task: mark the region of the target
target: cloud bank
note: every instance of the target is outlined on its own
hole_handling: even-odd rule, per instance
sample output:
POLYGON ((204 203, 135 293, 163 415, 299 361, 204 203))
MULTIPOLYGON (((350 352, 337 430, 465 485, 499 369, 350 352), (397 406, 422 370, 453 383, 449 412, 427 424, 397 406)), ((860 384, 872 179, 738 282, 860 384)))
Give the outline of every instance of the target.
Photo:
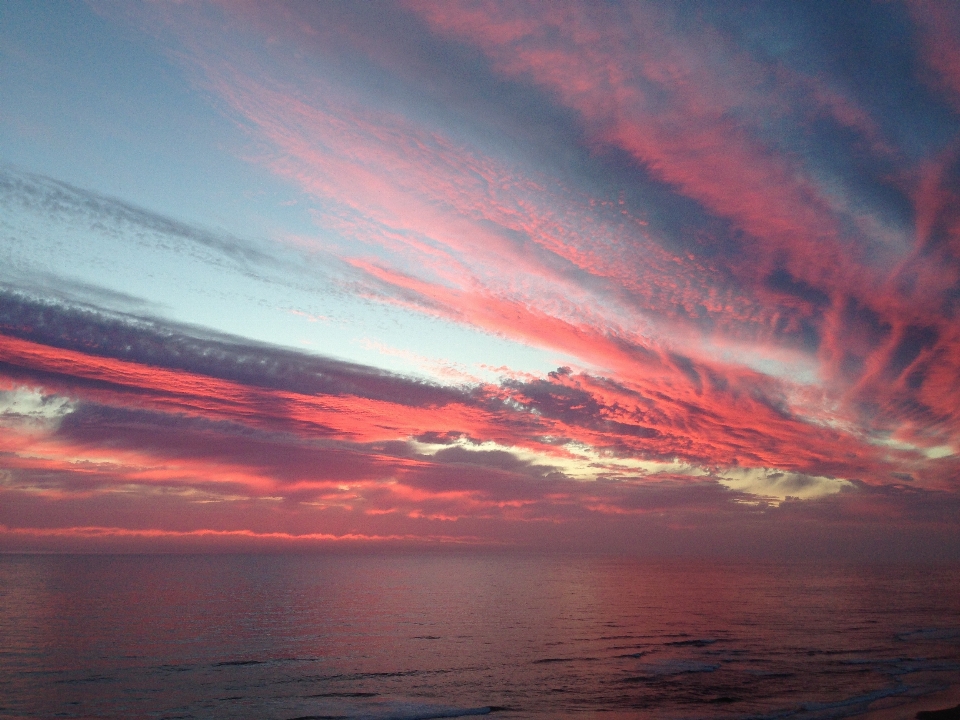
POLYGON ((3 176, 5 202, 40 216, 95 226, 98 233, 148 242, 153 251, 201 258, 213 289, 222 271, 314 301, 317 278, 377 312, 398 312, 477 343, 473 368, 450 361, 427 378, 378 369, 377 354, 422 357, 371 337, 360 338, 371 360, 361 365, 262 342, 200 322, 190 326, 90 278, 57 292, 57 275, 8 271, 0 298, 1 533, 3 543, 210 543, 439 542, 608 548, 804 552, 804 548, 932 555, 958 553, 960 472, 960 56, 951 6, 935 3, 748 7, 712 5, 456 2, 296 3, 192 3, 139 7, 95 4, 96 11, 166 47, 184 79, 251 138, 250 163, 301 192, 312 231, 279 229, 268 242, 209 231, 43 177, 10 171, 3 176), (551 372, 532 372, 484 354, 492 339, 561 360, 551 372))

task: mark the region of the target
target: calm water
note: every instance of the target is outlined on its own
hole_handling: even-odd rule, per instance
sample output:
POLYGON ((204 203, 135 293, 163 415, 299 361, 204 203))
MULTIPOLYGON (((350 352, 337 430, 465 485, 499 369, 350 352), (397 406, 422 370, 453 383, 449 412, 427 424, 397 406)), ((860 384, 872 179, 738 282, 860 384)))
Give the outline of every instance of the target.
POLYGON ((313 718, 433 718, 494 712, 494 717, 789 718, 838 718, 859 714, 875 699, 891 705, 960 681, 960 573, 957 568, 870 568, 810 567, 466 554, 397 554, 382 556, 0 556, 0 717, 313 718))

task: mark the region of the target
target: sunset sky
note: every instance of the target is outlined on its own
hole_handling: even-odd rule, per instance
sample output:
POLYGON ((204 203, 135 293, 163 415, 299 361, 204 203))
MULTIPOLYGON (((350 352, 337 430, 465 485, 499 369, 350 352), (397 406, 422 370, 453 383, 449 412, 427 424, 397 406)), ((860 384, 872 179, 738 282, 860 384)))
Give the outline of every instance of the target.
POLYGON ((308 2, 5 2, 0 5, 0 550, 298 549, 414 545, 781 557, 960 558, 960 5, 949 2, 308 2))

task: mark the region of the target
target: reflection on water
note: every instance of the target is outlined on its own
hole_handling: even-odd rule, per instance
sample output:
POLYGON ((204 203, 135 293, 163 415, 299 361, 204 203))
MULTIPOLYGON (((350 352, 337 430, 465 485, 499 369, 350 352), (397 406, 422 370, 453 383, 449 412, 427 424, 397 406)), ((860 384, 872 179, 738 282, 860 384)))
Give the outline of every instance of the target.
POLYGON ((235 718, 361 717, 426 718, 495 712, 501 718, 591 714, 614 710, 649 718, 779 717, 834 718, 861 713, 870 702, 887 696, 892 703, 960 679, 960 573, 954 568, 776 566, 467 553, 396 553, 384 555, 0 556, 0 716, 235 718))

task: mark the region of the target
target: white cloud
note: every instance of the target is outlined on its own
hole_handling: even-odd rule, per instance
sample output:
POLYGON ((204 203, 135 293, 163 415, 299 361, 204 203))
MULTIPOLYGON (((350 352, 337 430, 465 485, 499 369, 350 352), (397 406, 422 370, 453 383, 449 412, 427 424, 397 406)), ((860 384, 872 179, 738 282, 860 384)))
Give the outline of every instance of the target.
POLYGON ((715 477, 720 483, 733 490, 776 499, 784 500, 788 497, 807 500, 835 494, 848 487, 852 487, 852 483, 845 479, 811 475, 772 468, 726 468, 718 471, 715 477))
POLYGON ((663 476, 701 478, 711 478, 732 490, 750 494, 774 504, 788 498, 808 500, 835 494, 854 485, 846 479, 812 475, 773 468, 708 468, 674 459, 670 461, 657 461, 617 456, 603 452, 582 443, 568 442, 561 447, 567 452, 561 455, 490 442, 474 443, 463 437, 450 444, 438 444, 410 441, 419 453, 433 455, 446 448, 455 447, 474 452, 499 451, 510 453, 519 460, 532 464, 556 468, 572 479, 583 481, 597 480, 601 477, 647 478, 653 481, 663 480, 663 476))
POLYGON ((11 390, 0 390, 0 426, 24 432, 48 432, 56 429, 64 417, 75 410, 74 400, 60 396, 43 394, 38 388, 16 387, 11 390))

